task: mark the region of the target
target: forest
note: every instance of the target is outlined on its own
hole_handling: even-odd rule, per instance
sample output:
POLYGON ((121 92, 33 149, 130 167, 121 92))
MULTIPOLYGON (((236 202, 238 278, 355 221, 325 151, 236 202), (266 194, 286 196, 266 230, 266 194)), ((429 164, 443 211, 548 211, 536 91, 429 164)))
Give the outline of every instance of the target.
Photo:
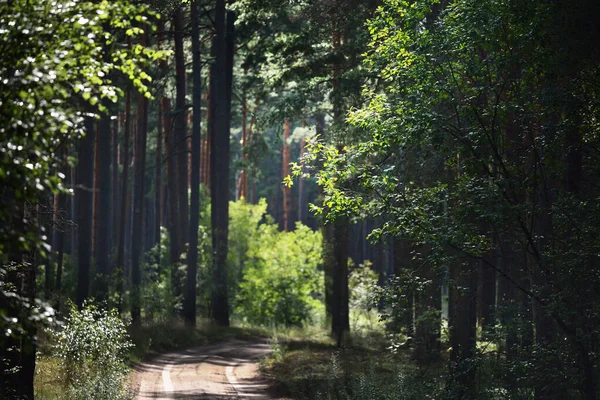
POLYGON ((440 399, 595 400, 600 396, 600 169, 600 1, 591 0, 0 0, 0 399, 229 399, 238 398, 336 400, 440 399))

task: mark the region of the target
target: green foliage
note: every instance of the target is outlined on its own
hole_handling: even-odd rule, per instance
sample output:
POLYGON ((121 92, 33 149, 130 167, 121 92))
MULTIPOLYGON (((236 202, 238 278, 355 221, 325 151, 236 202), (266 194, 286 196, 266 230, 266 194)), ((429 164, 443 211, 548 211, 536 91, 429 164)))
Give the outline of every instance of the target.
MULTIPOLYGON (((169 319, 181 309, 182 300, 181 296, 176 297, 172 286, 172 270, 169 258, 169 250, 168 233, 166 229, 161 226, 160 242, 147 253, 142 271, 142 283, 141 287, 142 307, 145 318, 150 321, 160 321, 169 319)), ((182 268, 178 268, 176 272, 181 272, 182 268)), ((183 273, 180 273, 180 280, 183 273)))
POLYGON ((249 204, 243 199, 234 202, 230 202, 229 207, 229 234, 227 263, 228 267, 228 281, 230 285, 229 291, 231 298, 236 298, 239 283, 243 280, 244 274, 251 256, 249 250, 256 247, 261 239, 261 223, 273 224, 272 218, 267 215, 267 204, 265 199, 260 199, 258 204, 249 204))
POLYGON ((375 296, 378 280, 378 276, 371 268, 372 263, 367 260, 362 264, 352 269, 348 279, 349 295, 350 327, 352 332, 356 332, 362 330, 370 332, 378 328, 378 322, 379 318, 375 302, 375 296))
MULTIPOLYGON (((364 135, 342 150, 317 139, 311 144, 309 157, 318 182, 324 192, 323 207, 315 208, 333 218, 341 214, 381 216, 385 222, 372 233, 375 238, 385 233, 427 248, 423 264, 406 283, 415 290, 431 279, 431 271, 447 266, 460 271, 456 275, 473 273, 468 266, 488 253, 500 255, 491 263, 497 268, 510 268, 510 289, 527 295, 519 303, 524 310, 535 306, 538 317, 524 319, 530 328, 545 318, 547 327, 537 326, 539 331, 551 329, 553 333, 537 343, 511 344, 509 355, 517 362, 542 363, 547 370, 560 370, 564 380, 529 369, 526 378, 511 382, 496 382, 496 389, 511 387, 511 393, 531 390, 540 383, 561 398, 570 396, 573 391, 589 392, 596 383, 593 362, 598 356, 595 344, 599 338, 598 305, 585 299, 593 298, 599 284, 598 241, 599 222, 597 209, 598 187, 584 183, 596 182, 598 167, 594 154, 600 137, 598 121, 598 52, 588 53, 582 46, 600 39, 598 29, 579 29, 584 26, 598 26, 592 13, 598 11, 598 3, 586 0, 573 7, 568 1, 543 5, 535 2, 458 0, 453 2, 388 0, 381 2, 375 17, 367 22, 371 40, 363 67, 380 79, 368 82, 363 91, 363 105, 350 111, 346 120, 364 135)), ((399 306, 391 312, 389 320, 402 321, 404 290, 389 293, 399 306)), ((455 371, 469 372, 486 363, 476 357, 453 367, 455 371)), ((510 342, 514 320, 505 319, 503 334, 497 342, 510 342)), ((450 379, 448 393, 460 394, 456 379, 450 379)), ((511 362, 502 373, 509 375, 511 362)), ((485 396, 493 397, 493 387, 485 396)))
POLYGON ((126 325, 120 318, 116 310, 108 311, 86 304, 82 310, 77 310, 73 305, 62 329, 54 333, 57 344, 55 349, 56 355, 61 358, 60 365, 66 378, 68 398, 73 399, 102 399, 109 400, 130 398, 132 396, 126 386, 129 369, 126 364, 132 344, 126 329, 126 325))
POLYGON ((433 389, 435 388, 424 383, 417 373, 398 369, 393 376, 382 376, 376 372, 374 364, 369 365, 365 372, 355 373, 349 373, 342 370, 335 355, 332 359, 326 390, 322 393, 318 393, 317 399, 322 400, 412 400, 437 398, 433 389))
MULTIPOLYGON (((98 113, 106 112, 108 103, 115 102, 122 91, 114 82, 118 76, 125 75, 142 92, 149 95, 146 84, 151 78, 142 71, 152 62, 166 54, 137 46, 131 50, 116 44, 117 39, 134 25, 139 25, 131 35, 139 35, 143 29, 152 29, 152 20, 157 16, 145 6, 137 6, 127 1, 68 1, 18 0, 0 3, 0 119, 0 264, 4 266, 11 261, 27 256, 47 257, 49 253, 48 233, 35 216, 35 204, 48 195, 68 191, 63 185, 64 175, 58 171, 68 162, 64 154, 70 144, 84 134, 84 118, 96 118, 98 113)), ((7 319, 0 319, 0 329, 3 338, 7 332, 20 330, 24 321, 12 316, 7 319)), ((19 296, 18 292, 6 292, 4 286, 0 291, 0 303, 12 305, 19 296)), ((34 312, 25 302, 15 307, 34 312)), ((1 314, 14 314, 14 310, 2 309, 1 314)))
MULTIPOLYGON (((245 242, 247 246, 245 266, 235 301, 235 312, 242 320, 261 325, 301 325, 317 318, 318 313, 323 311, 320 297, 322 292, 322 275, 318 269, 321 262, 321 240, 320 233, 314 232, 307 227, 300 224, 296 224, 296 230, 291 232, 279 232, 277 226, 268 220, 267 222, 252 227, 250 236, 245 242)), ((263 201, 256 206, 248 206, 248 217, 256 223, 264 217, 267 204, 263 201)))

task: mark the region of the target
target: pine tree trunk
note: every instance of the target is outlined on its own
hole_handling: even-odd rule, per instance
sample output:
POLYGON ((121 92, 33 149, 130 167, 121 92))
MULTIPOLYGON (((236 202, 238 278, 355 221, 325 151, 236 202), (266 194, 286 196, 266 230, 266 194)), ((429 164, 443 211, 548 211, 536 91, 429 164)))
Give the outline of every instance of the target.
POLYGON ((476 399, 475 389, 476 369, 474 364, 470 361, 474 355, 474 351, 476 344, 476 294, 477 282, 476 263, 472 260, 459 258, 450 264, 450 276, 451 282, 449 290, 449 338, 451 350, 450 355, 450 373, 451 379, 448 383, 457 399, 476 399))
POLYGON ((494 315, 496 296, 496 270, 490 265, 493 265, 493 253, 490 252, 483 255, 483 259, 480 261, 478 269, 478 288, 477 292, 478 296, 477 303, 477 317, 479 325, 484 333, 486 332, 495 325, 495 319, 494 315))
MULTIPOLYGON (((175 142, 174 131, 171 127, 172 116, 170 116, 171 108, 169 97, 163 94, 160 104, 160 111, 162 118, 163 132, 166 158, 167 192, 167 210, 168 214, 167 221, 167 228, 169 232, 169 260, 171 267, 171 284, 174 297, 181 295, 181 285, 178 269, 182 250, 180 244, 182 240, 180 237, 180 230, 178 226, 179 216, 179 198, 177 174, 177 159, 175 147, 175 142)), ((159 21, 158 36, 158 41, 163 43, 165 29, 164 22, 159 21)), ((159 65, 162 75, 165 76, 169 73, 167 60, 161 60, 159 65)))
MULTIPOLYGON (((338 346, 342 346, 343 335, 345 331, 349 331, 349 320, 348 259, 349 221, 344 217, 339 217, 334 221, 333 244, 334 265, 332 267, 333 282, 332 333, 337 339, 338 346)), ((333 66, 332 77, 333 85, 332 92, 333 114, 334 124, 342 124, 342 106, 340 86, 341 65, 336 61, 333 66)), ((339 25, 340 21, 336 18, 333 22, 334 28, 332 38, 334 55, 337 56, 341 45, 341 28, 339 25)), ((338 143, 338 150, 343 152, 343 146, 338 143)))
MULTIPOLYGON (((120 193, 118 182, 119 182, 119 133, 121 129, 122 121, 121 113, 118 113, 116 120, 113 127, 112 135, 111 152, 112 158, 111 162, 112 166, 112 200, 111 207, 112 211, 111 230, 111 254, 114 250, 114 248, 118 246, 117 242, 119 234, 119 223, 120 209, 119 205, 120 193)), ((111 268, 111 274, 114 270, 114 259, 111 268)))
MULTIPOLYGON (((282 157, 282 177, 284 178, 290 175, 290 146, 288 142, 291 132, 291 125, 289 120, 285 120, 283 130, 282 157)), ((291 226, 291 188, 286 185, 282 185, 283 203, 283 230, 287 232, 290 231, 291 226)))
MULTIPOLYGON (((409 240, 400 238, 394 238, 393 261, 394 275, 400 277, 403 275, 412 271, 413 267, 411 251, 411 243, 409 240)), ((407 311, 404 315, 406 315, 402 322, 405 327, 407 336, 410 337, 414 337, 414 294, 412 290, 409 290, 405 297, 403 305, 407 311)))
MULTIPOLYGON (((439 360, 440 356, 441 320, 441 278, 439 272, 435 270, 435 266, 428 263, 419 268, 419 276, 427 282, 423 289, 414 293, 414 322, 415 330, 414 334, 415 342, 415 349, 413 355, 418 364, 423 365, 439 360)), ((420 253, 426 254, 430 251, 426 248, 422 248, 420 253)))
POLYGON ((97 227, 96 231, 97 235, 95 259, 96 261, 96 278, 95 297, 97 301, 102 302, 108 299, 108 291, 110 268, 109 264, 110 246, 110 220, 112 213, 111 204, 112 190, 110 169, 111 163, 111 140, 110 115, 102 115, 98 122, 97 153, 98 159, 96 163, 98 181, 96 185, 97 195, 97 227))
MULTIPOLYGON (((155 218, 154 223, 154 236, 151 245, 160 244, 160 240, 161 234, 160 230, 162 223, 161 219, 162 213, 162 181, 162 130, 164 116, 162 110, 162 104, 159 104, 157 127, 156 152, 155 155, 155 187, 154 210, 154 214, 155 218)), ((160 251, 159 256, 160 258, 160 251)))
POLYGON ((129 215, 128 211, 129 207, 129 192, 128 188, 129 174, 129 153, 131 130, 131 89, 128 89, 125 96, 124 134, 123 159, 123 170, 121 179, 121 200, 120 211, 117 260, 116 265, 117 269, 116 271, 118 303, 119 310, 121 310, 122 304, 122 298, 124 294, 125 266, 125 253, 126 231, 127 222, 129 215))
POLYGON ((79 140, 78 155, 77 188, 76 193, 78 205, 77 210, 78 240, 78 258, 76 300, 77 306, 81 308, 89 294, 90 276, 90 266, 92 234, 92 215, 94 167, 94 124, 92 118, 87 118, 85 122, 86 135, 79 140))
POLYGON ((186 293, 184 301, 184 317, 187 326, 196 326, 196 281, 198 257, 198 241, 200 189, 200 177, 201 125, 201 100, 202 96, 201 79, 199 20, 197 0, 191 0, 192 36, 193 78, 193 111, 191 161, 191 200, 189 234, 189 243, 187 259, 188 263, 186 289, 186 293))
MULTIPOLYGON (((62 273, 65 244, 65 229, 66 225, 64 219, 68 214, 65 213, 66 209, 66 195, 63 193, 59 193, 55 196, 54 207, 54 211, 53 236, 52 234, 53 241, 52 246, 53 250, 52 257, 52 261, 56 266, 56 272, 55 276, 54 289, 57 294, 60 294, 62 283, 62 273)), ((66 152, 64 149, 60 152, 60 156, 63 161, 63 165, 62 168, 63 172, 67 170, 66 161, 66 152)), ((67 188, 70 184, 70 176, 66 174, 65 185, 67 188)), ((55 304, 55 308, 58 309, 60 304, 58 298, 55 304)))
MULTIPOLYGON (((141 320, 141 262, 143 245, 145 192, 146 149, 147 139, 148 105, 148 100, 143 94, 139 94, 137 102, 137 130, 135 138, 135 152, 133 202, 132 242, 131 257, 132 262, 131 267, 132 276, 131 299, 131 315, 133 324, 139 324, 141 320)), ((148 44, 148 34, 144 33, 141 37, 141 43, 144 47, 148 44)))
POLYGON ((98 221, 99 193, 98 187, 99 175, 99 171, 98 164, 99 166, 100 153, 99 140, 101 135, 100 132, 100 120, 96 124, 95 140, 93 158, 93 201, 92 232, 91 256, 95 261, 96 254, 96 247, 98 232, 98 226, 97 219, 98 221))
POLYGON ((229 170, 230 136, 230 115, 234 42, 233 13, 229 12, 225 22, 225 0, 217 0, 215 15, 215 35, 212 49, 215 61, 211 69, 211 124, 213 125, 211 141, 211 192, 213 257, 212 317, 218 325, 229 326, 229 308, 227 278, 227 262, 229 210, 229 170))
MULTIPOLYGON (((306 225, 306 213, 308 208, 307 205, 307 197, 305 191, 305 181, 301 175, 298 179, 298 197, 297 220, 302 224, 306 225)), ((305 151, 305 140, 303 137, 300 142, 300 160, 303 156, 305 151)), ((301 167, 303 167, 301 160, 300 162, 301 167)))
POLYGON ((179 229, 178 237, 179 241, 179 250, 183 249, 186 239, 188 231, 188 158, 189 145, 187 137, 186 116, 186 80, 185 55, 183 46, 185 25, 184 22, 184 14, 183 10, 177 10, 173 16, 174 41, 175 51, 176 89, 176 94, 174 118, 174 138, 173 149, 177 163, 177 184, 179 208, 177 226, 179 229))

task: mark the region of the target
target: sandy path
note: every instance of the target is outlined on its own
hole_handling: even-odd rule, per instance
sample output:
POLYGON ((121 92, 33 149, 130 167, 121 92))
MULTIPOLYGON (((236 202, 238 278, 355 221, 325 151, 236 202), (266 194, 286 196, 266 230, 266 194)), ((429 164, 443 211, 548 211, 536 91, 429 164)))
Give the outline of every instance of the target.
POLYGON ((136 368, 134 380, 138 386, 137 400, 162 399, 242 399, 263 400, 272 399, 266 393, 268 386, 267 382, 258 375, 258 360, 270 353, 269 345, 264 341, 232 341, 230 342, 193 348, 182 351, 165 354, 146 362, 140 363, 136 368))

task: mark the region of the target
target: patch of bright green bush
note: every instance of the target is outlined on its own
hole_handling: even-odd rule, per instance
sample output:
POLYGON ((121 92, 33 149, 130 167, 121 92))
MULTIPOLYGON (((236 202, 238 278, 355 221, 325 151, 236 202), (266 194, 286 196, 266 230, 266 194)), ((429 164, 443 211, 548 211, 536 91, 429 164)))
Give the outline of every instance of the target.
POLYGON ((73 306, 62 328, 54 333, 56 342, 55 355, 59 357, 61 372, 65 378, 67 398, 75 400, 83 399, 112 400, 128 399, 132 397, 127 384, 129 369, 126 363, 132 345, 124 323, 119 316, 116 310, 107 311, 92 305, 86 304, 81 311, 73 306))
MULTIPOLYGON (((299 326, 309 322, 315 322, 323 312, 322 292, 323 288, 323 275, 319 268, 322 258, 322 245, 321 234, 301 224, 297 224, 293 232, 279 232, 276 224, 269 220, 256 226, 248 242, 244 269, 235 300, 235 314, 243 320, 254 324, 269 325, 299 326)), ((262 213, 266 215, 266 203, 262 202, 257 205, 262 213)))

